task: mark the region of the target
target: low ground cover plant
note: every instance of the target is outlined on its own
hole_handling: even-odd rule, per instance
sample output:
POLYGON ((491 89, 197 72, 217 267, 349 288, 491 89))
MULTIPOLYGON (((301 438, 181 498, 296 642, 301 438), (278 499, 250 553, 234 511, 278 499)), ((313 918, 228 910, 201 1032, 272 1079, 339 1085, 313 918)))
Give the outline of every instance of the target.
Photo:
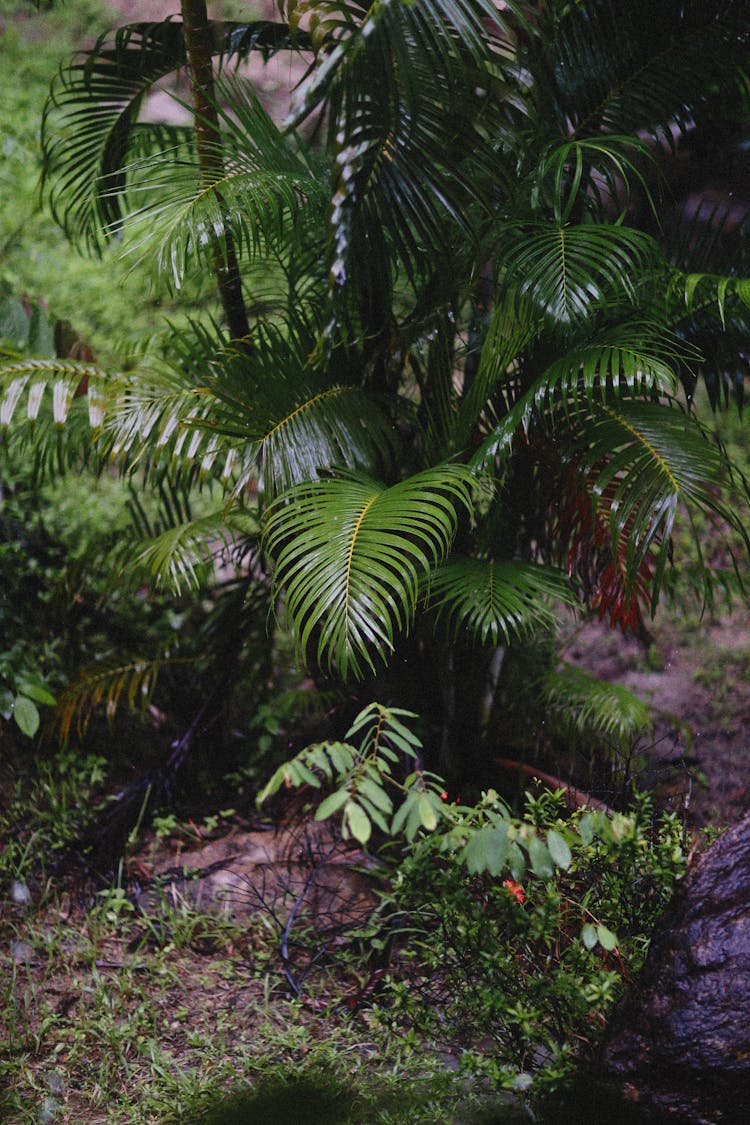
POLYGON ((491 790, 475 805, 458 804, 418 762, 421 749, 412 716, 374 704, 356 719, 345 743, 314 745, 281 767, 269 787, 296 791, 296 816, 306 804, 344 829, 370 856, 362 866, 378 895, 369 919, 339 931, 329 949, 300 912, 291 937, 314 972, 299 974, 296 994, 289 989, 285 945, 292 927, 264 912, 257 896, 252 913, 241 920, 208 914, 171 889, 156 914, 143 914, 135 894, 144 869, 135 863, 132 878, 93 894, 89 883, 51 881, 9 839, 11 821, 53 847, 59 831, 98 785, 102 761, 71 761, 58 778, 48 769, 44 789, 23 806, 22 793, 0 811, 5 846, 0 862, 3 884, 11 890, 0 911, 0 954, 5 964, 3 1073, 13 1120, 36 1122, 44 1105, 62 1121, 123 1123, 219 1120, 222 1097, 228 1113, 283 1101, 296 1080, 320 1083, 321 1106, 338 1105, 342 1082, 350 1094, 352 1119, 399 1124, 483 1120, 481 1105, 488 1102, 507 1118, 526 1104, 538 1112, 569 1085, 577 1064, 593 1050, 612 1006, 645 957, 652 924, 688 865, 683 830, 673 816, 656 817, 646 796, 622 814, 581 808, 571 815, 564 792, 530 791, 524 809, 515 814, 491 790), (345 814, 347 800, 358 803, 362 815, 345 814))
POLYGON ((523 812, 516 816, 493 789, 470 807, 450 799, 443 780, 421 768, 421 742, 412 730, 414 715, 373 703, 356 718, 344 742, 315 744, 280 766, 258 798, 261 803, 284 786, 325 794, 316 803, 316 819, 340 818, 343 832, 364 845, 377 840, 390 882, 365 938, 375 956, 379 1011, 388 1026, 418 1028, 421 1034, 444 1043, 470 1072, 479 1072, 498 1088, 531 1091, 537 1100, 570 1080, 575 1066, 594 1047, 616 1000, 644 960, 652 927, 688 866, 683 826, 674 815, 656 816, 650 796, 640 794, 626 813, 581 807, 571 815, 565 790, 528 792, 523 812))

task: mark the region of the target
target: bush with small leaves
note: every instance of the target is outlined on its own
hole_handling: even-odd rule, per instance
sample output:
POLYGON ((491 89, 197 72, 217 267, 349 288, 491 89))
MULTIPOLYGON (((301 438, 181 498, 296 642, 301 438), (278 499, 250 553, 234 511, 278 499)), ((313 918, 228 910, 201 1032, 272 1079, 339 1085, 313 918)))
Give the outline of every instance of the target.
POLYGON ((381 853, 390 867, 390 885, 366 934, 382 962, 384 950, 391 950, 390 971, 380 995, 380 1016, 395 1025, 417 1026, 498 1086, 545 1095, 569 1079, 575 1062, 594 1045, 624 984, 643 962, 654 922, 688 867, 682 828, 675 816, 656 816, 650 796, 640 795, 627 813, 584 808, 566 816, 564 792, 528 793, 523 816, 515 816, 492 789, 473 807, 449 802, 440 778, 420 768, 420 742, 406 724, 416 716, 374 702, 358 715, 343 742, 317 743, 280 766, 259 796, 260 803, 283 786, 323 793, 315 815, 320 820, 340 815, 343 834, 366 846, 385 840, 381 853))

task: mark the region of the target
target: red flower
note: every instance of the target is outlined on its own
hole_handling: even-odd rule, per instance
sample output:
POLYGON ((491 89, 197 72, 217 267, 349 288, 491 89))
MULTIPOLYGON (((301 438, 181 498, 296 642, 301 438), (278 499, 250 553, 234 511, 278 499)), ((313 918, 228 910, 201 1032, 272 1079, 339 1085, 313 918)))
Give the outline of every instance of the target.
POLYGON ((525 900, 525 893, 522 886, 518 883, 512 880, 504 880, 503 885, 516 900, 521 905, 525 900))

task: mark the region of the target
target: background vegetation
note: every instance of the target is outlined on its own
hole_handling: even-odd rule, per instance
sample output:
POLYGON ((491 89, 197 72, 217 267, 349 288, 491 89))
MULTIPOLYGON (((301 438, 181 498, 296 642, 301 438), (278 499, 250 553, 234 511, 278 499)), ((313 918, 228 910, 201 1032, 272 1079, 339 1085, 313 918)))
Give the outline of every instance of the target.
POLYGON ((238 1119, 300 1095, 276 1062, 293 1063, 322 1119, 431 1121, 484 1112, 477 1094, 437 1071, 483 1079, 505 1118, 563 1088, 646 951, 650 926, 686 867, 689 843, 676 820, 656 817, 649 800, 581 813, 576 785, 514 805, 494 788, 499 765, 542 778, 561 755, 583 758, 587 788, 613 787, 613 756, 652 730, 650 710, 633 696, 559 662, 554 635, 560 607, 589 608, 648 642, 647 615, 675 586, 674 558, 705 602, 744 590, 744 477, 692 405, 743 399, 747 360, 746 213, 731 203, 690 206, 691 191, 710 200, 705 169, 720 166, 730 200, 748 115, 745 5, 663 4, 657 37, 650 5, 484 3, 435 1, 423 5, 273 5, 271 23, 241 4, 218 8, 211 36, 190 23, 201 5, 182 3, 187 35, 174 23, 108 38, 56 78, 44 117, 42 89, 61 58, 95 38, 101 9, 77 3, 41 12, 4 1, 0 14, 4 54, 16 67, 5 103, 0 320, 3 373, 2 575, 3 867, 8 882, 10 1114, 114 1120, 211 1119, 217 1089, 258 1069, 249 1044, 262 1042, 266 1079, 222 1111, 238 1119), (248 824, 252 799, 270 774, 260 800, 299 789, 291 816, 336 821, 344 838, 369 850, 380 901, 366 924, 344 934, 334 965, 318 932, 263 911, 251 927, 199 912, 186 899, 154 918, 139 907, 139 833, 175 841, 248 824), (234 66, 282 55, 309 72, 283 128, 234 66), (196 128, 137 117, 149 89, 187 64, 200 102, 196 128), (208 997, 216 979, 253 1008, 253 1032, 208 997), (343 1109, 351 1057, 379 1056, 343 1109), (88 875, 59 898, 52 882, 77 855, 88 875), (274 1004, 281 964, 294 1027, 282 1032, 274 1004), (72 258, 47 205, 72 241, 101 255, 94 263, 72 258), (220 61, 216 79, 197 81, 204 47, 220 61), (302 974, 290 971, 288 938, 297 925, 302 974), (414 1104, 397 1104, 388 1091, 397 1080, 415 1090, 414 1104), (33 186, 45 167, 44 206, 33 186))

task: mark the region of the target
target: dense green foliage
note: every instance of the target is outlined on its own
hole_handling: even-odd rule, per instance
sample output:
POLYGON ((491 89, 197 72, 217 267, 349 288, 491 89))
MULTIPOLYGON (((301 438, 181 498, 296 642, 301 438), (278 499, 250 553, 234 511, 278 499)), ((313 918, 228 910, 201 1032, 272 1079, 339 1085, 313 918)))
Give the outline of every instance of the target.
POLYGON ((337 795, 342 791, 376 824, 366 871, 376 894, 374 910, 350 923, 333 922, 334 942, 307 919, 300 899, 287 906, 263 904, 263 885, 254 887, 259 900, 240 917, 202 910, 173 882, 145 913, 126 884, 101 889, 78 919, 74 939, 77 958, 71 981, 70 901, 64 906, 40 872, 34 849, 44 847, 48 871, 102 782, 104 759, 67 752, 38 760, 0 811, 0 827, 15 834, 0 858, 0 873, 15 897, 0 919, 16 960, 6 982, 5 1032, 17 1049, 0 1068, 9 1077, 18 1120, 35 1120, 40 1101, 51 1093, 39 1068, 58 1070, 62 1042, 66 1066, 50 1095, 87 1113, 103 1103, 116 1121, 213 1119, 223 1110, 282 1104, 290 1067, 335 1099, 324 1121, 344 1120, 335 1100, 342 1068, 358 1058, 353 1119, 400 1123, 451 1120, 460 1100, 470 1121, 480 1090, 490 1106, 502 1089, 536 1110, 567 1084, 576 1063, 591 1056, 612 1006, 646 954, 651 926, 687 866, 682 828, 673 817, 655 817, 650 800, 642 798, 623 815, 583 809, 570 817, 563 793, 529 793, 522 817, 513 815, 493 791, 474 807, 441 799, 438 780, 417 768, 404 778, 399 764, 420 750, 411 717, 375 704, 355 719, 349 742, 314 745, 280 770, 279 777, 316 805, 318 819, 337 817, 355 835, 360 823, 337 795), (67 993, 77 996, 74 1016, 55 1006, 63 973, 67 993), (272 997, 283 978, 298 989, 293 1003, 272 997), (387 1093, 397 1081, 405 1084, 397 1100, 387 1093), (215 1066, 216 1042, 222 1043, 223 1066, 215 1066), (30 1097, 14 1100, 18 1082, 30 1097))
POLYGON ((536 1100, 567 1083, 575 1065, 592 1054, 617 999, 642 964, 654 922, 665 907, 687 864, 680 826, 674 818, 655 819, 647 799, 615 818, 587 812, 571 821, 559 817, 565 803, 561 795, 528 796, 525 818, 526 832, 533 825, 553 850, 569 844, 541 875, 530 871, 519 881, 468 868, 459 851, 448 850, 439 835, 423 840, 402 862, 385 902, 405 931, 390 987, 395 1020, 408 1019, 425 1033, 462 1045, 465 1071, 490 1077, 493 1087, 532 1090, 536 1100))
POLYGON ((136 279, 124 280, 111 255, 99 262, 82 258, 62 236, 47 208, 40 204, 39 183, 42 167, 40 124, 47 92, 64 53, 72 53, 94 28, 105 29, 109 14, 98 0, 62 5, 53 10, 37 11, 25 0, 2 0, 0 7, 0 50, 4 62, 0 76, 0 132, 3 137, 0 184, 0 297, 21 294, 46 301, 56 317, 70 322, 98 352, 111 358, 126 341, 131 347, 137 338, 154 328, 161 311, 141 301, 142 288, 136 279))
MULTIPOLYGON (((286 713, 346 684, 330 712, 334 736, 290 756, 260 794, 327 787, 316 813, 366 849, 382 843, 383 902, 346 956, 355 976, 381 964, 377 1022, 409 1043, 440 1037, 468 1069, 522 1094, 554 1090, 598 1032, 622 986, 643 958, 651 924, 687 863, 678 826, 642 800, 627 813, 563 812, 564 793, 531 796, 519 815, 485 782, 498 754, 523 757, 555 742, 589 744, 600 758, 649 730, 649 710, 628 694, 558 665, 550 638, 560 607, 589 607, 613 625, 643 633, 687 546, 691 582, 710 605, 717 590, 743 591, 742 564, 719 539, 747 551, 744 478, 694 410, 701 379, 711 402, 744 397, 750 300, 747 218, 731 204, 703 206, 706 168, 739 166, 750 107, 747 67, 750 15, 744 0, 588 0, 287 3, 258 19, 251 4, 235 3, 202 28, 200 3, 182 3, 180 19, 104 33, 54 77, 38 144, 23 81, 13 89, 2 173, 29 211, 2 210, 0 404, 4 457, 0 554, 5 593, 0 710, 28 739, 55 694, 63 742, 126 702, 148 714, 169 763, 130 789, 136 824, 203 729, 215 774, 231 764, 220 743, 268 748, 281 724, 280 684, 313 673, 286 713), (55 314, 108 337, 89 346, 43 314, 43 275, 69 276, 30 189, 41 170, 44 202, 72 242, 103 262, 54 293, 55 314), (132 310, 146 310, 136 336, 167 300, 189 313, 133 348, 132 310), (302 78, 284 108, 257 76, 280 59, 302 78), (192 124, 152 121, 148 99, 167 82, 192 124), (297 651, 277 662, 269 622, 285 622, 297 651), (452 800, 459 778, 484 794, 475 803, 452 800), (131 275, 122 291, 109 281, 116 263, 131 275), (33 216, 35 240, 31 253, 21 237, 33 216), (706 526, 718 541, 703 557, 706 526)), ((38 849, 53 857, 77 834, 102 777, 103 759, 71 749, 44 759, 12 789, 2 819, 22 829, 4 855, 5 873, 22 882, 38 849)), ((133 901, 119 885, 104 894, 92 920, 130 942, 162 941, 159 925, 135 929, 133 901)), ((131 981, 127 997, 143 1051, 164 1066, 148 1000, 131 981)), ((4 52, 30 76, 49 65, 48 47, 33 58, 14 26, 2 27, 4 52)), ((66 30, 65 53, 85 37, 92 5, 36 16, 66 30)), ((23 1034, 34 1049, 69 1027, 39 1003, 23 1034)), ((95 1022, 111 1039, 110 1083, 129 1057, 97 990, 95 1022)), ((177 949, 211 926, 186 908, 169 938, 177 949)), ((123 818, 116 854, 96 853, 103 871, 114 871, 134 823, 123 818)), ((267 965, 272 955, 255 932, 244 956, 267 965)), ((87 1057, 96 1028, 86 1023, 71 1050, 87 1057)), ((216 924, 211 939, 227 950, 244 939, 216 924)), ((246 756, 234 779, 258 781, 258 765, 246 756)))
MULTIPOLYGON (((669 204, 670 151, 683 144, 708 144, 717 116, 740 125, 747 114, 747 9, 741 2, 661 4, 656 30, 651 5, 488 3, 318 4, 308 27, 306 4, 279 4, 278 19, 216 22, 207 33, 177 21, 119 30, 60 72, 46 108, 42 138, 46 197, 70 238, 101 255, 120 242, 126 262, 168 293, 217 278, 224 317, 249 329, 233 341, 219 326, 180 328, 120 376, 76 361, 18 359, 5 365, 3 411, 11 444, 25 442, 23 416, 39 417, 33 441, 42 459, 60 444, 70 461, 80 454, 178 494, 202 481, 221 491, 209 512, 188 519, 180 504, 136 558, 159 583, 187 586, 223 542, 262 552, 302 658, 339 678, 380 678, 380 690, 430 716, 430 748, 452 772, 476 772, 497 735, 503 651, 551 624, 553 603, 587 602, 614 624, 639 630, 669 581, 675 516, 704 512, 744 537, 737 506, 719 492, 732 468, 690 409, 697 378, 741 392, 750 288, 741 276, 746 244, 727 209, 712 216, 669 204), (282 126, 270 115, 239 64, 285 55, 309 67, 282 126), (140 113, 153 86, 186 64, 201 105, 195 128, 152 123, 140 113), (207 50, 222 68, 205 78, 207 50)), ((703 559, 694 534, 703 597, 738 578, 703 559)))
POLYGON ((527 793, 523 816, 517 817, 492 789, 473 807, 450 801, 441 779, 423 771, 417 758, 421 747, 411 728, 414 716, 373 703, 356 718, 345 742, 313 744, 280 767, 258 799, 262 803, 282 786, 326 794, 314 802, 316 819, 340 818, 342 832, 367 846, 374 831, 388 884, 365 937, 390 972, 383 984, 381 1017, 396 1027, 415 1027, 461 1054, 464 1068, 490 1077, 494 1088, 533 1092, 536 1099, 566 1083, 576 1062, 592 1050, 625 983, 642 964, 652 926, 688 867, 682 828, 676 816, 655 817, 651 800, 642 795, 626 815, 584 808, 571 816, 564 791, 527 793))

